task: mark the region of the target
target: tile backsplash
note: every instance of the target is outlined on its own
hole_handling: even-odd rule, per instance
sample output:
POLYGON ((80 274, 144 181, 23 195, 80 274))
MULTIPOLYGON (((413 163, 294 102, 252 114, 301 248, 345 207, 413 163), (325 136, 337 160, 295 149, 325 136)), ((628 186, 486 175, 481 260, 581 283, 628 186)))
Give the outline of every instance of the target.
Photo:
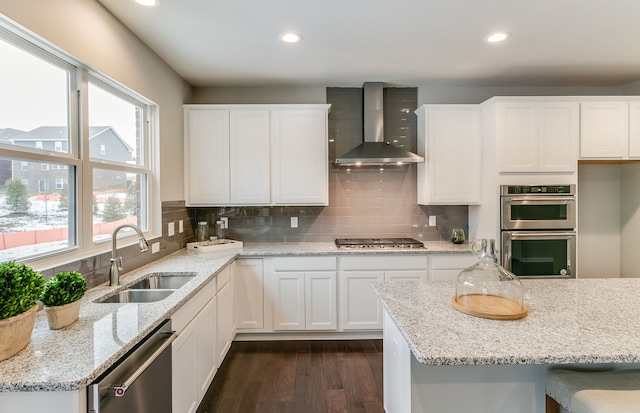
MULTIPOLYGON (((214 235, 216 219, 223 216, 229 217, 229 228, 225 232, 225 237, 249 242, 299 242, 332 241, 336 238, 371 237, 410 237, 422 240, 449 240, 454 227, 467 230, 467 206, 417 206, 417 178, 415 165, 381 168, 377 167, 357 168, 339 168, 332 166, 336 156, 346 152, 362 142, 362 88, 327 88, 327 103, 332 104, 329 120, 329 158, 331 165, 329 177, 329 207, 249 207, 187 208, 192 224, 202 220, 209 221, 210 235, 214 235), (436 216, 436 226, 428 227, 428 216, 436 216), (291 228, 291 217, 298 217, 298 228, 291 228)), ((414 152, 417 145, 417 123, 414 111, 417 106, 417 90, 413 88, 384 88, 385 139, 414 152)))

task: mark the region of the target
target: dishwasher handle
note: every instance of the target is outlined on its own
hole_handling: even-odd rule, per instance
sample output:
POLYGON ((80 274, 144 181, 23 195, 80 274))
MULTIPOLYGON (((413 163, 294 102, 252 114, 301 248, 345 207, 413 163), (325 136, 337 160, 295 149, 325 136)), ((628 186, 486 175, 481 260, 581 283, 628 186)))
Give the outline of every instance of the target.
POLYGON ((158 349, 149 357, 126 379, 122 385, 112 386, 111 387, 114 391, 114 397, 120 397, 124 396, 127 390, 138 378, 169 345, 177 338, 178 334, 176 331, 170 331, 165 333, 168 337, 158 349))

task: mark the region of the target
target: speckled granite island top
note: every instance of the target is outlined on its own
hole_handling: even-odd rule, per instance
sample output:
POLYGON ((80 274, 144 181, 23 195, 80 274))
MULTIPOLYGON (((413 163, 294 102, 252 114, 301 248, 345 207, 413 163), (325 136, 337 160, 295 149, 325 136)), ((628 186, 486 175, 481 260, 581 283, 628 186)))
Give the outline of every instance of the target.
POLYGON ((38 313, 30 344, 18 354, 0 363, 0 391, 64 391, 77 390, 87 386, 164 320, 168 318, 223 268, 237 256, 238 250, 215 253, 198 253, 183 249, 162 259, 123 275, 120 287, 110 287, 105 284, 87 292, 82 299, 79 320, 67 328, 59 330, 49 330, 44 311, 38 313), (156 272, 195 272, 197 276, 164 300, 150 303, 110 304, 92 302, 99 298, 121 289, 147 274, 156 272))
POLYGON ((470 247, 468 243, 460 244, 456 244, 446 241, 424 241, 425 248, 411 249, 402 249, 398 248, 388 249, 353 249, 337 248, 333 242, 261 243, 244 243, 241 256, 267 256, 290 255, 343 255, 366 254, 409 254, 413 255, 434 254, 445 254, 470 253, 470 247))
POLYGON ((455 293, 455 284, 451 282, 415 282, 397 281, 375 282, 375 288, 384 306, 404 337, 417 361, 430 365, 524 364, 640 363, 640 305, 638 301, 640 279, 574 279, 570 280, 523 280, 524 300, 529 309, 528 317, 513 321, 498 321, 474 317, 455 310, 450 302, 455 293))

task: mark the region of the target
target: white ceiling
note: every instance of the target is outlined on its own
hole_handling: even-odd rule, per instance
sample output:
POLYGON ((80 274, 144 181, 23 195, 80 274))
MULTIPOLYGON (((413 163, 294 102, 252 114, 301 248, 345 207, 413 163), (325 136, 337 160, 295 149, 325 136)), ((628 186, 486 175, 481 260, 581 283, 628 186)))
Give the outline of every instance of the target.
POLYGON ((640 80, 640 0, 279 0, 160 0, 158 7, 144 8, 129 0, 98 0, 146 43, 189 83, 197 87, 222 86, 361 86, 364 81, 378 81, 405 86, 432 84, 458 86, 617 86, 640 80), (500 44, 490 44, 484 41, 485 36, 496 29, 511 32, 511 38, 500 44), (303 41, 297 44, 283 44, 277 37, 287 30, 303 34, 303 41))

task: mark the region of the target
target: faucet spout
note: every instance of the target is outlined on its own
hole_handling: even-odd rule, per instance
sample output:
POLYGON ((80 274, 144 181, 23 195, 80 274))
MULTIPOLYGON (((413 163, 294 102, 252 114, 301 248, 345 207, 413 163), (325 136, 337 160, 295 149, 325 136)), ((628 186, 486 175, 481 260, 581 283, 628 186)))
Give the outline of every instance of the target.
POLYGON ((117 257, 117 244, 116 244, 118 232, 124 228, 131 228, 135 230, 138 236, 139 247, 141 252, 145 252, 149 250, 148 244, 140 228, 133 224, 122 224, 114 229, 112 236, 112 243, 110 264, 109 283, 110 286, 119 285, 119 278, 120 272, 123 268, 122 257, 117 257))

